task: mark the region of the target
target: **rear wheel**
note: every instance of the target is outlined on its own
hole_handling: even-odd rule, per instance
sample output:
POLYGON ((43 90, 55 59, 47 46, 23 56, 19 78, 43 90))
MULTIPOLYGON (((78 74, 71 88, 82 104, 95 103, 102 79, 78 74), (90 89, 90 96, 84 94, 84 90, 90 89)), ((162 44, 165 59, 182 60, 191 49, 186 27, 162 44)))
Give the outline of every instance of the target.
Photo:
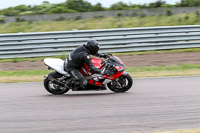
POLYGON ((128 74, 124 75, 123 75, 119 77, 113 81, 107 84, 108 88, 112 91, 118 93, 122 93, 128 91, 132 86, 133 82, 132 77, 128 74))
MULTIPOLYGON (((60 95, 65 93, 69 91, 69 88, 65 87, 63 87, 54 83, 47 78, 45 79, 44 80, 44 86, 47 91, 55 95, 60 95)), ((61 80, 59 79, 63 76, 55 72, 53 72, 48 75, 50 75, 54 78, 58 80, 61 80)))

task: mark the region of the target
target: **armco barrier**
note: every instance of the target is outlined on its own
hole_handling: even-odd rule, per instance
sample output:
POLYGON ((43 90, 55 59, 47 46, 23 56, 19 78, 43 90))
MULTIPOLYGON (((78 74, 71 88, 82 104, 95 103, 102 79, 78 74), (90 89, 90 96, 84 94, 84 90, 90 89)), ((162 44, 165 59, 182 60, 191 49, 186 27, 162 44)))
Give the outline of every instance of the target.
POLYGON ((193 48, 200 47, 200 25, 190 25, 186 26, 172 26, 154 27, 132 28, 109 29, 97 30, 83 30, 56 32, 27 33, 7 34, 0 34, 0 59, 8 58, 27 57, 51 56, 58 55, 66 55, 78 46, 85 43, 90 39, 95 39, 101 44, 101 48, 100 52, 106 53, 109 52, 127 52, 136 51, 157 50, 172 49, 189 48, 193 48))

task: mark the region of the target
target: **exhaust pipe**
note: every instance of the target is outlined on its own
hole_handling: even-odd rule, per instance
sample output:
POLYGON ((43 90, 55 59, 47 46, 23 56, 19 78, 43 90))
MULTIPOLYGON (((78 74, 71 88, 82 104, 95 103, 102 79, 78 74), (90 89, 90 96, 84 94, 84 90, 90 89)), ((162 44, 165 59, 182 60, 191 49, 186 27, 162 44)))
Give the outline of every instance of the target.
POLYGON ((62 87, 66 87, 65 83, 62 82, 56 79, 49 75, 48 78, 50 81, 62 87))

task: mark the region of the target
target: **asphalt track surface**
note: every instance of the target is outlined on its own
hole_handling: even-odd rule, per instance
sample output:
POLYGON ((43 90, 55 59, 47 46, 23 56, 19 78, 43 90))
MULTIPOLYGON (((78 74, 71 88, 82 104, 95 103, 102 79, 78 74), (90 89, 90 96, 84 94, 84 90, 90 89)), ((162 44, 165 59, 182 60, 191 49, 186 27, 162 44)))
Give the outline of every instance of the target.
POLYGON ((181 129, 187 129, 200 128, 200 76, 196 76, 192 77, 183 77, 161 78, 154 78, 134 79, 134 83, 133 87, 128 93, 116 94, 108 90, 106 91, 94 92, 70 92, 64 95, 58 96, 49 94, 43 87, 42 83, 6 83, 0 84, 0 132, 3 133, 127 133, 142 132, 165 131, 181 129))

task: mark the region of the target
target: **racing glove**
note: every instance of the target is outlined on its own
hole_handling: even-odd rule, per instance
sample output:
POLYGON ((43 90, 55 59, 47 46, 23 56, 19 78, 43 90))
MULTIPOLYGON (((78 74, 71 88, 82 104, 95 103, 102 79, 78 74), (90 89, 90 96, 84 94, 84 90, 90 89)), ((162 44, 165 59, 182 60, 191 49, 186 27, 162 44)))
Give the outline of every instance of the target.
POLYGON ((104 58, 108 58, 110 56, 108 54, 104 53, 100 55, 101 59, 103 57, 104 58))

